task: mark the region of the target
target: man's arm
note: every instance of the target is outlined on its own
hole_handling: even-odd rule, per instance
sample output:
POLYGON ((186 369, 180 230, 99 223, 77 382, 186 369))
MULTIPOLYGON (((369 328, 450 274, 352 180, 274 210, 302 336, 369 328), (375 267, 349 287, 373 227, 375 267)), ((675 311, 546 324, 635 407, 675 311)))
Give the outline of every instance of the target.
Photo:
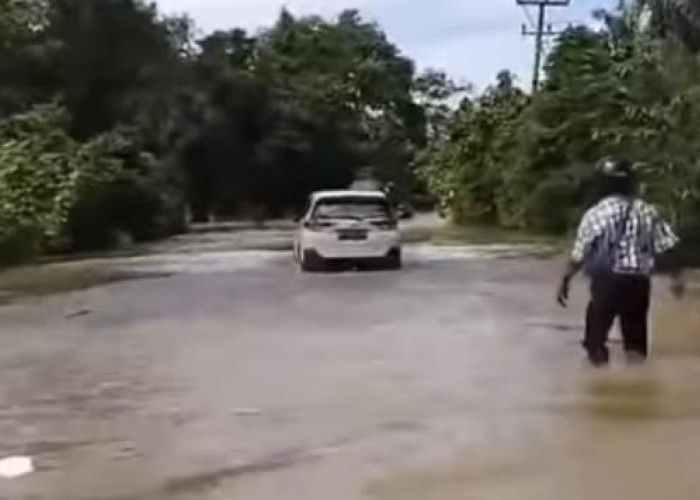
POLYGON ((570 284, 572 280, 578 273, 582 269, 585 259, 596 236, 595 226, 593 218, 593 212, 589 211, 582 219, 578 229, 576 238, 571 255, 563 274, 558 291, 557 298, 558 303, 563 307, 568 307, 570 284))
POLYGON ((656 220, 654 225, 653 246, 654 253, 657 257, 657 269, 668 274, 671 279, 671 291, 677 297, 681 297, 685 294, 686 286, 684 274, 685 263, 683 249, 680 240, 671 227, 660 215, 656 214, 656 220))
POLYGON ((686 288, 684 255, 680 243, 675 243, 677 244, 657 257, 657 269, 662 272, 668 274, 671 280, 671 291, 675 297, 682 298, 685 294, 686 288))
POLYGON ((568 305, 570 289, 570 284, 572 280, 582 268, 582 263, 574 260, 570 260, 567 265, 562 278, 558 292, 557 299, 558 303, 563 307, 567 307, 568 305))

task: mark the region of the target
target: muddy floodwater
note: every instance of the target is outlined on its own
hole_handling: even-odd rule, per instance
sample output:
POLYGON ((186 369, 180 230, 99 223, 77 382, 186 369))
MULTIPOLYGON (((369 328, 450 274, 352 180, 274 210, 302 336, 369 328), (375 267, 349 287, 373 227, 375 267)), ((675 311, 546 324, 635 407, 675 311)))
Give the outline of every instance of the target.
POLYGON ((677 304, 666 297, 663 280, 657 284, 652 361, 648 366, 625 366, 615 338, 613 367, 596 372, 585 365, 579 345, 586 283, 577 284, 572 309, 563 311, 554 306, 553 293, 561 263, 526 247, 410 247, 404 271, 301 275, 286 251, 271 247, 266 250, 236 249, 217 244, 217 235, 203 234, 163 245, 153 254, 53 264, 0 277, 0 457, 31 456, 35 470, 19 478, 0 478, 0 499, 85 500, 290 500, 652 500, 700 499, 700 306, 696 294, 677 304))

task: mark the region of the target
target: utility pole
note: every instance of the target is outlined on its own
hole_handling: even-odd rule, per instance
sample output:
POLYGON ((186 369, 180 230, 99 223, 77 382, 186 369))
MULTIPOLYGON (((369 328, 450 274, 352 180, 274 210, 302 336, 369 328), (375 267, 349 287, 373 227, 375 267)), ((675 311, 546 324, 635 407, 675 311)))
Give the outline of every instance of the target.
POLYGON ((516 0, 517 4, 526 8, 529 6, 536 6, 538 10, 537 24, 534 30, 528 30, 525 24, 522 28, 522 36, 535 36, 535 58, 533 74, 532 91, 534 93, 538 90, 541 71, 544 36, 554 36, 560 33, 554 31, 551 25, 545 25, 546 19, 546 12, 549 7, 564 7, 569 5, 570 0, 516 0))

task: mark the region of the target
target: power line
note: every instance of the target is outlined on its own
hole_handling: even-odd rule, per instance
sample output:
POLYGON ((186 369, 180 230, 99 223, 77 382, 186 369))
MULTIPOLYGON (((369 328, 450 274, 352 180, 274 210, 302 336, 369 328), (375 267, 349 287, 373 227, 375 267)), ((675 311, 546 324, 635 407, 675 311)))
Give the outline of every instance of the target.
POLYGON ((530 11, 527 6, 523 5, 521 5, 521 7, 526 16, 530 26, 533 29, 535 29, 535 22, 530 11))
MULTIPOLYGON (((524 8, 529 17, 529 11, 527 11, 527 6, 536 6, 538 9, 538 17, 536 25, 534 29, 528 30, 524 24, 522 30, 523 36, 535 36, 535 58, 533 74, 533 83, 532 85, 533 93, 538 90, 541 69, 543 48, 544 48, 544 38, 554 36, 560 33, 554 31, 551 25, 545 25, 547 9, 551 7, 564 7, 569 5, 570 0, 516 0, 516 3, 524 8)), ((536 24, 532 21, 531 24, 536 24)))

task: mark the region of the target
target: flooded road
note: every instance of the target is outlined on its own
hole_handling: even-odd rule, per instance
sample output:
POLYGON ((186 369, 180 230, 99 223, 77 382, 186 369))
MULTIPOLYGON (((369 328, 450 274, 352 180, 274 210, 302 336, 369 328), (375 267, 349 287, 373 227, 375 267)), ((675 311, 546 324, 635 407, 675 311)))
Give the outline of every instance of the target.
POLYGON ((618 358, 613 369, 597 372, 587 368, 578 346, 585 289, 581 282, 571 311, 557 310, 552 297, 560 263, 536 257, 528 247, 433 248, 419 245, 408 250, 404 272, 300 275, 286 252, 215 248, 193 252, 190 237, 187 251, 110 259, 97 259, 78 265, 123 277, 81 290, 14 299, 0 309, 0 456, 32 456, 36 471, 16 479, 0 479, 0 499, 95 500, 226 499, 247 500, 397 500, 688 499, 700 497, 700 431, 698 303, 694 299, 668 306, 660 293, 654 362, 645 367, 627 367, 618 358))

